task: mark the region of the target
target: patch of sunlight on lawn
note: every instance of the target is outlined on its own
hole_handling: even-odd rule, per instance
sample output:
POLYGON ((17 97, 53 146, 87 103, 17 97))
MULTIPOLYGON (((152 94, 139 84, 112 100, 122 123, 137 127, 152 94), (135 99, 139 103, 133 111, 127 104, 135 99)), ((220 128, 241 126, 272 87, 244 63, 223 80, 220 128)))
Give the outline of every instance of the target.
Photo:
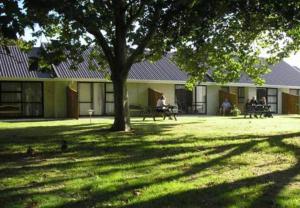
POLYGON ((154 123, 150 118, 143 122, 141 118, 132 118, 133 131, 128 133, 107 131, 114 120, 107 118, 93 118, 91 125, 89 119, 68 120, 0 121, 0 201, 1 207, 95 207, 173 207, 210 207, 299 207, 300 182, 300 116, 276 116, 272 119, 245 119, 241 117, 222 117, 180 116, 177 121, 159 119, 154 123), (25 153, 28 146, 32 146, 36 153, 35 157, 27 157, 25 153), (68 142, 68 151, 61 153, 60 146, 62 139, 68 142))

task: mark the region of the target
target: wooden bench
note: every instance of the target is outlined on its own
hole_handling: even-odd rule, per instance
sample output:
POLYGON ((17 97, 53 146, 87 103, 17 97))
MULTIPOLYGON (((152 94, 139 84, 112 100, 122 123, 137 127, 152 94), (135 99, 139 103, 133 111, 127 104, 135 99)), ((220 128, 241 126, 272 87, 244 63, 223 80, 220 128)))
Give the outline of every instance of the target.
POLYGON ((21 110, 19 106, 17 105, 1 105, 0 108, 0 114, 20 114, 21 112, 21 110))
POLYGON ((148 106, 150 107, 146 107, 143 112, 143 121, 145 121, 146 117, 152 117, 155 122, 157 116, 162 116, 164 121, 166 117, 172 118, 172 116, 175 118, 173 119, 177 121, 177 119, 176 117, 178 113, 177 109, 175 109, 175 106, 170 106, 167 108, 163 110, 157 109, 156 107, 152 107, 148 106))

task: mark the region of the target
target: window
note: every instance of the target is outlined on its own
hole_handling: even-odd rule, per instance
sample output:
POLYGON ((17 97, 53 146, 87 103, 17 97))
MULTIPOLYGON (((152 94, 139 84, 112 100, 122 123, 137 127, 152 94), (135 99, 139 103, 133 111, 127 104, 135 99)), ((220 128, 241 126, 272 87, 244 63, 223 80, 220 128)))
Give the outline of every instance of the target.
POLYGON ((207 87, 205 86, 196 86, 195 91, 195 95, 194 112, 197 113, 202 114, 206 114, 207 104, 207 87))
POLYGON ((275 113, 277 113, 278 103, 278 92, 276 88, 257 88, 257 100, 259 101, 264 97, 266 98, 268 105, 272 106, 271 107, 271 111, 275 113))
POLYGON ((105 114, 110 115, 114 113, 114 95, 113 84, 111 83, 105 83, 105 114))
POLYGON ((267 99, 266 97, 268 105, 272 106, 271 107, 271 111, 275 113, 277 113, 278 100, 277 93, 278 95, 277 90, 278 89, 272 88, 267 88, 267 99))
POLYGON ((41 82, 0 82, 0 117, 41 117, 43 114, 43 86, 41 82))
POLYGON ((88 109, 89 110, 91 109, 95 111, 93 111, 93 115, 103 115, 104 109, 104 105, 103 107, 104 101, 104 83, 94 82, 95 83, 89 82, 81 82, 79 83, 78 84, 78 89, 79 115, 81 116, 85 116, 89 115, 88 109))
POLYGON ((183 113, 193 113, 192 107, 193 105, 193 92, 185 88, 185 85, 175 85, 175 102, 177 105, 179 110, 183 113))
POLYGON ((92 87, 92 83, 80 83, 78 84, 79 104, 79 114, 82 115, 89 115, 88 110, 91 109, 92 109, 93 98, 92 87))
POLYGON ((300 94, 300 90, 298 89, 290 89, 289 92, 289 94, 299 96, 300 94))
POLYGON ((238 103, 244 103, 245 101, 245 88, 243 87, 238 87, 238 103))

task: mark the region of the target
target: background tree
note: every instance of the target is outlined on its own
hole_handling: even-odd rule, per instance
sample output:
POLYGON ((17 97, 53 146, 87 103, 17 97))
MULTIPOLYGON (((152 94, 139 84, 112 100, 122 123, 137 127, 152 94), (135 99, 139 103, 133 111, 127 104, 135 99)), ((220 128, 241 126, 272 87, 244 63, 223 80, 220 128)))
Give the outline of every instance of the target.
POLYGON ((209 1, 203 0, 99 0, 94 1, 88 0, 24 0, 24 8, 30 22, 39 24, 39 30, 35 35, 39 36, 43 34, 49 39, 49 44, 46 49, 50 55, 46 61, 59 61, 70 57, 75 63, 81 61, 80 54, 92 46, 91 57, 97 60, 102 70, 109 69, 109 74, 114 86, 115 118, 112 130, 130 130, 130 124, 126 82, 131 65, 144 59, 156 60, 161 57, 166 51, 177 50, 174 60, 191 75, 191 84, 203 80, 205 74, 209 69, 218 82, 225 82, 237 79, 241 73, 246 73, 257 83, 262 83, 261 75, 267 72, 267 63, 258 58, 261 48, 267 48, 270 53, 269 61, 284 57, 291 51, 297 49, 299 38, 299 2, 290 0, 282 1, 246 0, 213 0, 209 1), (68 49, 68 54, 62 51, 68 49))
POLYGON ((23 49, 26 50, 26 49, 30 49, 32 45, 32 42, 25 42, 18 38, 23 35, 24 35, 24 31, 25 27, 31 27, 32 23, 26 18, 26 15, 22 9, 19 5, 17 0, 0 0, 0 46, 5 50, 1 50, 0 53, 10 56, 10 53, 7 46, 10 45, 17 45, 23 49))

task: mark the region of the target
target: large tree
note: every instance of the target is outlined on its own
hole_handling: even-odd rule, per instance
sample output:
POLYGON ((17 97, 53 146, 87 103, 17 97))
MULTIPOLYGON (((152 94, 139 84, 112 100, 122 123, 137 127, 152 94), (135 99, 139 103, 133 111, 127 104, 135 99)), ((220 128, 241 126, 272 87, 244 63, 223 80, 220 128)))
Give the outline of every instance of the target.
POLYGON ((109 69, 109 75, 114 86, 115 118, 112 130, 130 130, 130 123, 126 82, 131 66, 136 62, 146 59, 159 59, 166 51, 175 50, 176 54, 173 58, 180 66, 190 74, 192 83, 203 80, 205 74, 209 69, 217 81, 222 82, 231 81, 237 79, 241 73, 247 73, 256 83, 261 83, 261 75, 267 71, 266 63, 259 59, 260 49, 267 48, 270 53, 270 60, 281 58, 287 55, 289 51, 296 50, 298 45, 299 11, 299 2, 290 0, 281 1, 249 0, 120 0, 23 0, 24 10, 31 23, 38 23, 39 29, 35 35, 45 35, 49 41, 46 50, 49 54, 45 61, 60 61, 66 58, 71 58, 74 62, 74 66, 81 61, 80 56, 85 49, 93 47, 90 57, 98 61, 99 70, 109 69))

